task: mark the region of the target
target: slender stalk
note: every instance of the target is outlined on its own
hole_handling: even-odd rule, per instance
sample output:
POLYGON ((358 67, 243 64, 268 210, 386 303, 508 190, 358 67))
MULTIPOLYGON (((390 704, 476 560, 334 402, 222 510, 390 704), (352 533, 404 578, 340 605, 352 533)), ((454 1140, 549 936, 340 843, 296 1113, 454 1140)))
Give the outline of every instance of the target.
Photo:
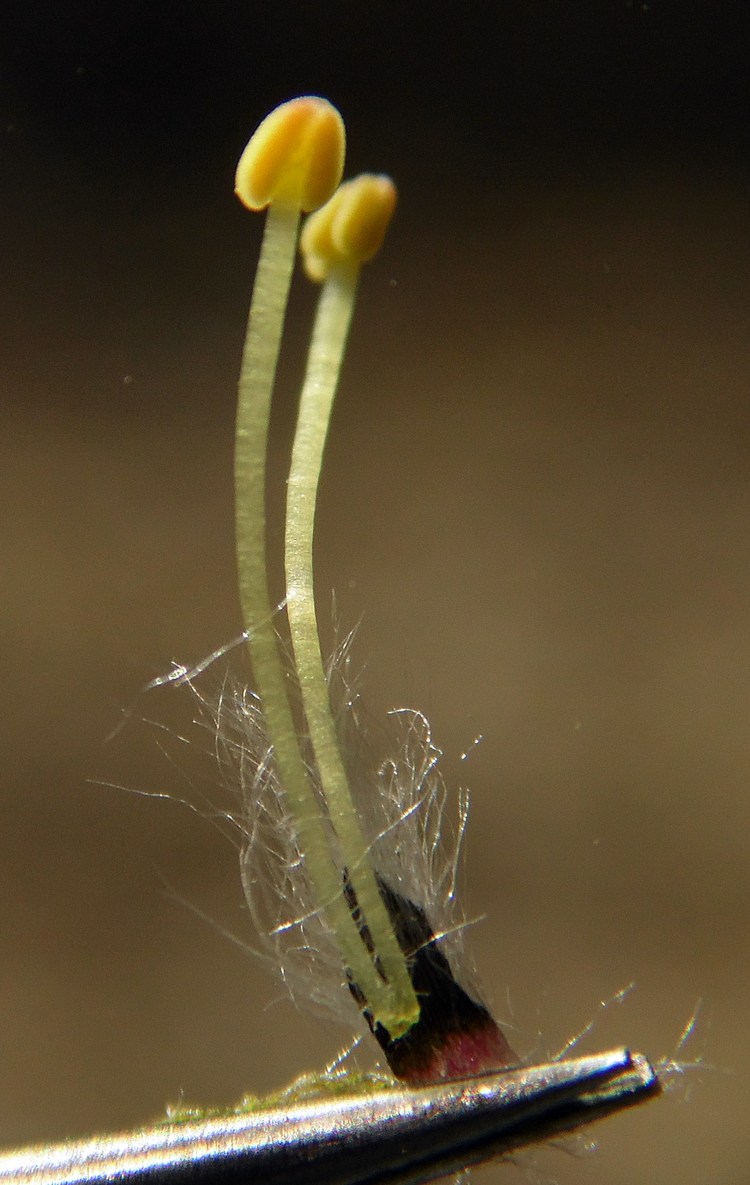
POLYGON ((394 1038, 403 1034, 417 1021, 420 1009, 405 960, 377 885, 367 842, 360 827, 338 741, 320 647, 314 597, 313 568, 313 541, 316 498, 329 420, 354 306, 359 266, 342 262, 333 267, 321 292, 302 392, 288 484, 286 526, 286 551, 287 609, 293 651, 310 738, 329 816, 358 902, 386 981, 373 996, 360 984, 373 1016, 394 1038))

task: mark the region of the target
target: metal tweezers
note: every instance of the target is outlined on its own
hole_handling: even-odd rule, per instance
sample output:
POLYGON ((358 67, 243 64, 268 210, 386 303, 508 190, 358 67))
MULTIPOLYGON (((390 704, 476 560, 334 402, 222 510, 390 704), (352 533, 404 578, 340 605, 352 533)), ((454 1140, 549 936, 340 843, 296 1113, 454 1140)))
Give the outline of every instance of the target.
POLYGON ((135 1185, 309 1185, 417 1185, 586 1124, 658 1093, 659 1080, 645 1057, 622 1049, 419 1088, 398 1087, 276 1107, 272 1110, 157 1126, 89 1140, 13 1151, 0 1155, 0 1185, 71 1185, 120 1181, 135 1185))

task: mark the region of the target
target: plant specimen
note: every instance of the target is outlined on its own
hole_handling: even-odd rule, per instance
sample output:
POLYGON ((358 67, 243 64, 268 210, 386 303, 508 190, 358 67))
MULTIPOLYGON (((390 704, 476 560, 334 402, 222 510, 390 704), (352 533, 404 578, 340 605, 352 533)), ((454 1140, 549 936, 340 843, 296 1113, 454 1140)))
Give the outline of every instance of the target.
POLYGON ((293 902, 305 899, 306 907, 279 924, 307 947, 313 918, 338 948, 340 973, 398 1077, 413 1083, 456 1077, 513 1064, 518 1060, 488 1010, 459 984, 446 951, 450 932, 436 928, 429 901, 415 894, 414 862, 421 866, 423 897, 435 868, 445 789, 433 768, 435 751, 428 743, 426 766, 403 795, 404 779, 396 764, 367 783, 347 762, 332 696, 331 675, 321 654, 313 585, 313 537, 316 496, 328 425, 353 311, 360 268, 379 250, 396 203, 396 187, 388 177, 364 174, 339 186, 344 156, 344 127, 339 115, 326 100, 307 96, 282 105, 265 119, 249 142, 237 169, 236 193, 248 208, 268 210, 240 374, 235 466, 237 546, 240 596, 258 699, 244 699, 240 717, 248 729, 246 745, 235 729, 235 755, 239 751, 247 813, 242 875, 251 909, 256 912, 259 847, 276 852, 275 874, 293 902), (300 236, 307 276, 322 284, 301 394, 288 483, 285 536, 286 608, 291 649, 287 659, 277 635, 266 570, 265 469, 270 407, 301 212, 312 210, 300 236), (269 840, 265 823, 272 815, 277 834, 269 840))

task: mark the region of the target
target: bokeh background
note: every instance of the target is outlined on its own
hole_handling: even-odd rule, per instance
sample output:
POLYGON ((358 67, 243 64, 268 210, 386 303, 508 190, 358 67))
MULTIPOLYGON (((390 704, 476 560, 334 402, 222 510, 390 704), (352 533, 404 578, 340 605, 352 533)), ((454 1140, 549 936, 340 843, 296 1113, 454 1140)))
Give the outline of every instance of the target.
MULTIPOLYGON (((750 753, 750 532, 748 20, 746 5, 695 2, 517 3, 170 3, 5 2, 0 18, 2 631, 0 841, 0 1142, 35 1142, 142 1122, 176 1099, 217 1105, 324 1063, 349 1037, 291 1007, 265 972, 180 899, 249 937, 234 853, 209 824, 173 804, 103 787, 185 790, 197 752, 184 745, 178 769, 156 749, 153 733, 131 722, 108 742, 124 711, 153 715, 140 690, 174 660, 195 662, 240 631, 232 543, 231 468, 234 386, 261 223, 232 198, 233 166, 252 128, 279 100, 319 92, 340 105, 349 129, 348 171, 387 170, 399 180, 401 205, 384 253, 365 275, 331 439, 319 513, 318 578, 323 610, 335 588, 341 623, 361 622, 357 652, 373 717, 404 704, 425 708, 444 752, 446 777, 473 788, 466 870, 468 912, 487 916, 471 937, 481 977, 518 1050, 543 1057, 595 1017, 583 1050, 623 1043, 668 1059, 699 998, 705 1001, 685 1060, 702 1059, 665 1099, 602 1125, 593 1157, 542 1149, 533 1167, 559 1183, 655 1180, 716 1185, 747 1180, 750 753), (624 1003, 598 1012, 598 1004, 635 980, 624 1003)), ((279 504, 312 294, 296 284, 273 443, 274 497, 279 504)), ((162 705, 170 728, 187 727, 193 706, 179 697, 162 705)), ((483 1168, 481 1182, 509 1181, 523 1168, 483 1168)))

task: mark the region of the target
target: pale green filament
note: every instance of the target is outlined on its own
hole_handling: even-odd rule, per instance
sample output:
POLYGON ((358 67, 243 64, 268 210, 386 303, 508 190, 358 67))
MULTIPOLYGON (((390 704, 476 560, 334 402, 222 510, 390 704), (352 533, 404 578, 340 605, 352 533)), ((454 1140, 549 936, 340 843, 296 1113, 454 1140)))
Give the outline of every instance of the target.
MULTIPOLYGON (((381 1001, 385 988, 343 896, 342 877, 329 849, 327 829, 301 756, 298 737, 287 694, 284 669, 273 624, 273 610, 269 598, 266 560, 265 483, 267 441, 272 391, 296 249, 299 209, 276 204, 269 208, 254 288, 240 375, 237 421, 235 472, 237 553, 241 604, 255 679, 279 774, 297 829, 299 844, 316 896, 337 936, 346 965, 368 1001, 381 1001)), ((407 1027, 386 1007, 372 1010, 393 1035, 407 1027)))
POLYGON ((285 546, 288 614, 291 639, 304 710, 316 764, 327 808, 355 894, 385 978, 374 995, 362 988, 373 1016, 394 1037, 406 1032, 419 1018, 419 1005, 402 952, 377 885, 366 842, 360 826, 339 747, 319 641, 313 586, 313 536, 316 498, 328 425, 353 309, 359 268, 353 263, 338 263, 332 268, 322 290, 312 338, 301 399, 288 484, 285 546))

